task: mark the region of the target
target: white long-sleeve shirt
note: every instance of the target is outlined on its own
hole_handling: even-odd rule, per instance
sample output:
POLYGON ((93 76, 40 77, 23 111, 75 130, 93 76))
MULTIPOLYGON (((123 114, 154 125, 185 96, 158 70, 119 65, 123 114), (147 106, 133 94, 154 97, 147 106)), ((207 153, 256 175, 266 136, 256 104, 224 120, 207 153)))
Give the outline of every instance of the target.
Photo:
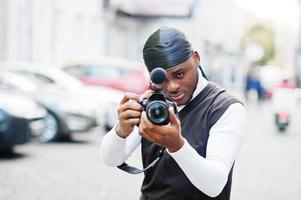
MULTIPOLYGON (((207 195, 213 197, 218 196, 223 189, 227 181, 228 176, 242 142, 244 129, 246 121, 245 112, 245 108, 239 103, 234 103, 228 108, 222 116, 210 129, 206 152, 206 158, 203 157, 196 152, 186 140, 183 146, 176 152, 171 153, 167 151, 177 163, 194 186, 207 195)), ((132 133, 126 138, 122 138, 117 135, 114 127, 111 131, 106 134, 102 141, 101 148, 101 156, 104 163, 110 166, 118 166, 128 159, 132 152, 138 147, 141 142, 141 137, 138 132, 138 127, 135 127, 132 133)), ((208 81, 201 76, 199 70, 199 78, 196 90, 193 95, 192 99, 207 85, 208 81)), ((178 108, 179 110, 183 108, 183 106, 178 108)))

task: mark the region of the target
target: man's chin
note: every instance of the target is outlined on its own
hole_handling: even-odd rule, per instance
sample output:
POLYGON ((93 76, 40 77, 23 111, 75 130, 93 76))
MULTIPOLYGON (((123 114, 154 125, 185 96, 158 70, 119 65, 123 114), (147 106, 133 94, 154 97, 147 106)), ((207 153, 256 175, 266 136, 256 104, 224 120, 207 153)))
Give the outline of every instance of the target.
POLYGON ((173 101, 175 102, 177 106, 183 106, 189 103, 192 97, 187 98, 187 96, 184 96, 181 100, 177 101, 173 101))
POLYGON ((178 106, 182 106, 186 105, 189 101, 190 100, 184 100, 184 99, 180 101, 175 101, 176 105, 178 106))
POLYGON ((188 97, 184 94, 182 96, 174 97, 169 96, 169 99, 176 103, 177 106, 181 106, 185 105, 190 101, 191 97, 190 98, 186 98, 188 97))

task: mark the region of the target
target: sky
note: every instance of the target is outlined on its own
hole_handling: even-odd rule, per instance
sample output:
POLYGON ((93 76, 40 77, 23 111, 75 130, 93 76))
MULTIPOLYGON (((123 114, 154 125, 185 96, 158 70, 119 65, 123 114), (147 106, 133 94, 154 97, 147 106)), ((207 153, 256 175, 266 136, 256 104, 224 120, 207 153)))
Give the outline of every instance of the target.
POLYGON ((277 23, 285 24, 289 24, 291 26, 296 26, 298 25, 299 13, 300 6, 298 4, 298 0, 235 0, 239 6, 243 9, 256 16, 261 18, 274 20, 277 23))

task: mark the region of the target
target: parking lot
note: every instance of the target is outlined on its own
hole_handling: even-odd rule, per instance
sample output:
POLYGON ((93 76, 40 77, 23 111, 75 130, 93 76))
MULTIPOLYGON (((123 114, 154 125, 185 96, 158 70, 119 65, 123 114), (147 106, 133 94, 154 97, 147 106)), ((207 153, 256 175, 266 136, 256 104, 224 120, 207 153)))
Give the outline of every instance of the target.
POLYGON ((126 177, 122 174, 118 175, 118 170, 106 167, 101 164, 99 154, 99 145, 103 134, 96 130, 85 134, 75 134, 72 142, 46 144, 42 144, 35 142, 25 145, 16 147, 14 154, 6 155, 1 155, 0 166, 0 185, 1 189, 0 194, 0 199, 14 200, 31 199, 41 200, 68 199, 78 200, 87 199, 91 200, 96 199, 133 199, 132 191, 138 191, 139 185, 140 177, 132 178, 125 182, 126 177))

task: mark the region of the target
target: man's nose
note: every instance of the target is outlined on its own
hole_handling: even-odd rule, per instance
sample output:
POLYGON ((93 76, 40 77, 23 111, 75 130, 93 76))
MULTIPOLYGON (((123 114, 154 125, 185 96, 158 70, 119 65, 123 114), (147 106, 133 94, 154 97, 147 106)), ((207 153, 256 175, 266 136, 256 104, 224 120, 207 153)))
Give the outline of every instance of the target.
POLYGON ((166 88, 169 93, 172 93, 177 91, 179 87, 179 84, 175 81, 168 81, 166 84, 166 88))

